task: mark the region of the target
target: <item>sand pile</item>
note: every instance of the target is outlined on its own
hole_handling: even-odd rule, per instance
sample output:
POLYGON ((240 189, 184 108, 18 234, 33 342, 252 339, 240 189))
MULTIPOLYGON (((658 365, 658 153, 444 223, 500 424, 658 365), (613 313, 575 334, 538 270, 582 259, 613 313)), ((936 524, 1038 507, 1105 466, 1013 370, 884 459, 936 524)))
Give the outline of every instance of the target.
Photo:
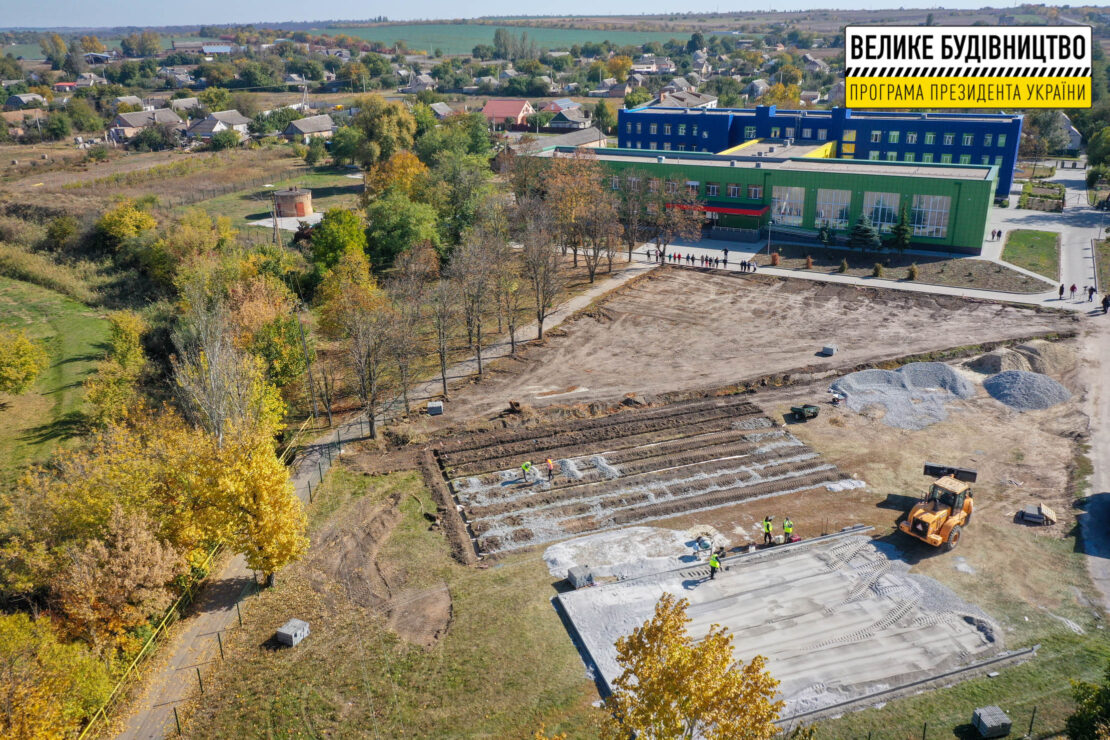
POLYGON ((879 370, 865 370, 850 374, 834 382, 830 389, 845 396, 847 406, 858 413, 877 404, 886 410, 882 421, 892 427, 913 430, 921 429, 945 419, 947 415, 945 404, 951 401, 973 397, 975 390, 973 385, 947 364, 936 362, 910 363, 895 371, 879 370))
MULTIPOLYGON (((1053 375, 1060 375, 1075 367, 1077 360, 1074 350, 1067 345, 1056 342, 1050 342, 1043 340, 1032 341, 1015 347, 1016 352, 1025 357, 1029 365, 1028 370, 1037 373, 1053 375)), ((1003 368, 1003 370, 1012 369, 1027 369, 1016 367, 1014 368, 1003 368)))
POLYGON ((1045 409, 1067 401, 1071 396, 1070 392, 1058 382, 1043 374, 1009 369, 984 380, 983 386, 992 397, 1013 408, 1022 411, 1045 409))
POLYGON ((1031 367, 1029 361, 1025 355, 1008 348, 999 348, 966 363, 966 367, 977 372, 990 375, 1010 370, 1030 371, 1031 367))

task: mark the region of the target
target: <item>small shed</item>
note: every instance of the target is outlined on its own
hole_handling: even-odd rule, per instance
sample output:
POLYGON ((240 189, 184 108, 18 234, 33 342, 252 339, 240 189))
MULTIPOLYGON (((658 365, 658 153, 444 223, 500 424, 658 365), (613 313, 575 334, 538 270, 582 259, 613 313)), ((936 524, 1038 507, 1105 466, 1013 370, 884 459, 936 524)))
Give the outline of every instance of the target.
POLYGON ((295 646, 310 634, 309 623, 295 618, 288 621, 276 631, 276 637, 279 643, 289 646, 295 646))
POLYGON ((311 191, 294 186, 288 189, 275 191, 274 196, 276 214, 277 218, 303 218, 313 214, 311 191))

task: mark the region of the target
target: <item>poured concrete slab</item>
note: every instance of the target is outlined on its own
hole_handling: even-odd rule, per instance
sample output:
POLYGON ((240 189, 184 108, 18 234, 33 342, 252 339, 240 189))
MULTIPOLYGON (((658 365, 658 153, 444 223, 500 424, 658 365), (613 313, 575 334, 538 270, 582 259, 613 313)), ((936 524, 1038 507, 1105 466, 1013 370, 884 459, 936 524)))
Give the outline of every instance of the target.
POLYGON ((705 566, 680 569, 562 594, 558 598, 607 685, 619 674, 614 643, 651 617, 658 599, 667 592, 689 600, 690 634, 700 639, 714 623, 726 626, 733 635, 736 659, 747 661, 757 654, 764 655, 786 703, 782 716, 787 718, 973 664, 1002 651, 1000 631, 992 619, 933 580, 908 573, 909 566, 864 535, 852 535, 773 549, 726 559, 724 571, 711 581, 705 566))

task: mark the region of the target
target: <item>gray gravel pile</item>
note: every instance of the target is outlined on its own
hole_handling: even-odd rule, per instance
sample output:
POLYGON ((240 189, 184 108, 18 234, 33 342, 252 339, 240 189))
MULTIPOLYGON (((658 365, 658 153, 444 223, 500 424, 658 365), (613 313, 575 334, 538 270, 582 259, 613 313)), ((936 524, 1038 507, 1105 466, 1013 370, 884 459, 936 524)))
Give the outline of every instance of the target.
POLYGON ((830 389, 845 396, 847 406, 858 413, 876 404, 886 409, 882 421, 892 427, 913 430, 921 429, 947 418, 945 404, 953 400, 971 398, 975 392, 974 386, 951 367, 943 363, 933 362, 910 363, 895 371, 871 369, 850 374, 834 382, 830 389))
POLYGON ((992 397, 1012 408, 1022 411, 1045 409, 1067 401, 1072 394, 1063 386, 1052 378, 1042 374, 1017 370, 1009 370, 990 377, 983 381, 983 386, 992 397))

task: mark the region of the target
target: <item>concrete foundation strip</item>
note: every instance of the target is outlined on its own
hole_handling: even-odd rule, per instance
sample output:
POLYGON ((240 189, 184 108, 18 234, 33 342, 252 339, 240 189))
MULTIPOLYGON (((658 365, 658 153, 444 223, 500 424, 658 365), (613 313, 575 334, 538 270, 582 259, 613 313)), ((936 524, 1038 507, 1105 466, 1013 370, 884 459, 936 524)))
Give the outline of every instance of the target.
POLYGON ((1035 656, 1040 644, 1028 648, 1006 652, 980 662, 890 688, 881 690, 856 698, 847 700, 808 712, 803 712, 781 720, 777 724, 786 727, 830 717, 855 708, 863 709, 867 705, 900 697, 915 688, 926 688, 931 684, 941 682, 988 668, 1020 663, 1035 656))

